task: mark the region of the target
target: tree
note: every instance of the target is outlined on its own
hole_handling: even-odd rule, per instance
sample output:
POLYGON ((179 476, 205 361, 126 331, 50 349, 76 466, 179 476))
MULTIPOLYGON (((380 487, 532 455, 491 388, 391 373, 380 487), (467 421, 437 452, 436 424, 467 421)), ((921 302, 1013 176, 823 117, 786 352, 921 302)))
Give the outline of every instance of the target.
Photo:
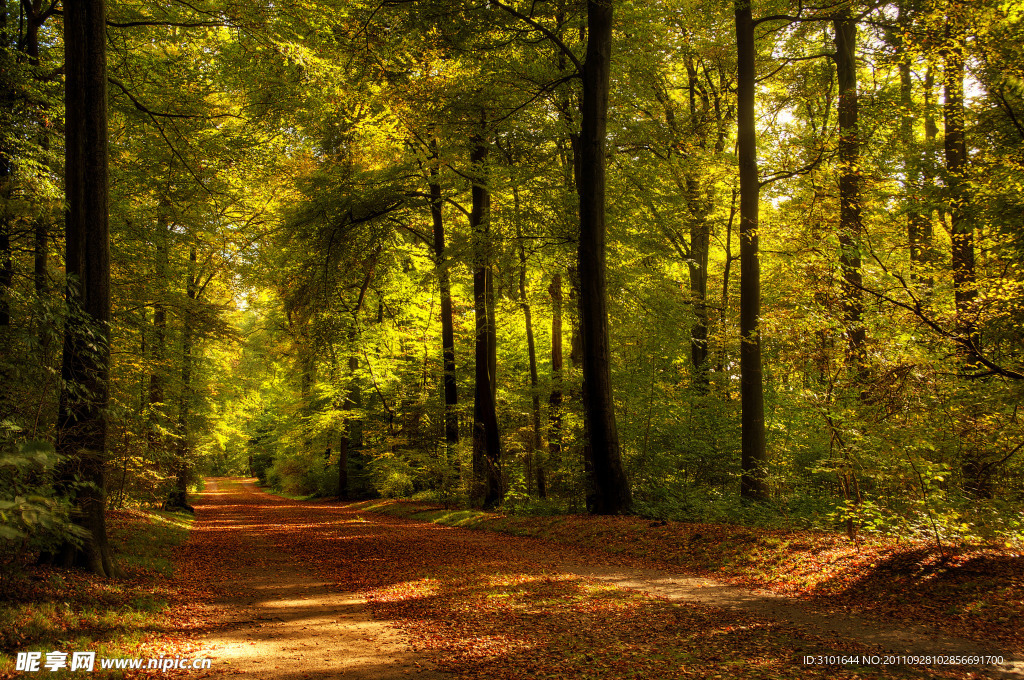
POLYGON ((58 429, 58 451, 67 458, 64 476, 69 487, 74 476, 82 480, 74 491, 75 521, 91 535, 80 547, 66 545, 54 559, 59 563, 81 567, 99 575, 113 576, 115 571, 106 534, 105 511, 105 490, 107 447, 106 409, 109 395, 110 329, 111 316, 107 165, 106 54, 106 9, 104 0, 85 0, 65 5, 64 32, 66 59, 66 255, 68 317, 65 328, 62 373, 63 382, 58 429))
POLYGON ((843 7, 833 18, 835 37, 835 59, 839 91, 838 118, 840 171, 839 188, 840 213, 838 231, 840 246, 840 265, 843 277, 843 309, 848 345, 848 356, 855 372, 862 378, 866 367, 866 357, 861 265, 859 246, 862 231, 860 183, 860 135, 858 127, 857 65, 856 54, 857 24, 849 7, 843 7))
POLYGON ((473 299, 476 332, 475 337, 475 360, 473 452, 474 498, 486 508, 495 508, 502 498, 501 480, 499 468, 501 452, 496 407, 496 331, 494 321, 493 273, 491 267, 491 246, 489 239, 491 216, 490 194, 487 175, 488 143, 484 136, 486 127, 486 113, 481 111, 481 129, 473 135, 470 159, 473 177, 470 225, 474 235, 473 299))
POLYGON ((611 381, 611 354, 607 307, 605 194, 606 184, 605 148, 612 45, 613 5, 612 0, 589 0, 587 4, 587 50, 583 70, 583 90, 581 106, 580 171, 578 190, 580 210, 580 228, 578 252, 578 267, 580 287, 579 302, 583 364, 583 385, 586 431, 591 451, 596 498, 593 510, 596 514, 622 514, 631 511, 631 492, 622 464, 611 381))
POLYGON ((740 189, 740 332, 741 336, 740 355, 742 417, 741 495, 748 500, 766 501, 768 491, 765 480, 767 460, 764 427, 764 404, 761 347, 759 323, 761 308, 758 219, 760 184, 758 175, 755 118, 755 86, 756 82, 754 24, 749 0, 736 0, 735 9, 738 64, 737 85, 737 110, 738 122, 737 143, 740 189))

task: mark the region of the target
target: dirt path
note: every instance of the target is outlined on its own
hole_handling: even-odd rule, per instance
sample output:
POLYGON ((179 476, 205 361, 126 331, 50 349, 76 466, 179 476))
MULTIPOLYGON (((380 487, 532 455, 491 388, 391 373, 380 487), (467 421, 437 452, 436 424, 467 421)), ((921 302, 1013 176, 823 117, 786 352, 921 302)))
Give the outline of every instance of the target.
POLYGON ((202 574, 207 583, 198 584, 214 595, 203 615, 208 622, 202 641, 203 655, 215 660, 209 675, 282 680, 293 678, 343 678, 347 680, 391 680, 409 677, 414 670, 422 680, 435 680, 443 676, 431 670, 432 663, 413 652, 402 632, 387 623, 373 620, 362 597, 334 590, 308 570, 297 556, 280 550, 262 538, 267 526, 249 511, 263 494, 236 485, 210 480, 197 507, 197 521, 184 552, 195 556, 199 569, 189 569, 189 574, 202 574), (207 560, 212 545, 216 560, 207 560))
MULTIPOLYGON (((946 638, 924 628, 911 629, 865 621, 836 612, 809 610, 803 603, 700 579, 614 565, 611 558, 538 540, 457 529, 357 511, 343 504, 301 503, 263 494, 249 482, 211 480, 197 507, 197 523, 182 555, 185 576, 212 598, 201 646, 214 661, 214 672, 257 678, 417 678, 472 677, 578 677, 582 665, 601 664, 600 651, 611 658, 667 654, 666 677, 691 677, 688 664, 710 678, 716 669, 743 678, 739 666, 756 662, 757 677, 894 677, 1024 677, 1024 663, 1003 653, 1009 663, 999 667, 865 667, 828 669, 799 666, 805 655, 837 654, 959 655, 1000 654, 982 643, 946 638), (597 590, 602 583, 655 595, 655 600, 611 589, 597 590), (680 651, 664 651, 665 644, 680 645, 680 651)), ((644 677, 621 669, 606 677, 644 677)))

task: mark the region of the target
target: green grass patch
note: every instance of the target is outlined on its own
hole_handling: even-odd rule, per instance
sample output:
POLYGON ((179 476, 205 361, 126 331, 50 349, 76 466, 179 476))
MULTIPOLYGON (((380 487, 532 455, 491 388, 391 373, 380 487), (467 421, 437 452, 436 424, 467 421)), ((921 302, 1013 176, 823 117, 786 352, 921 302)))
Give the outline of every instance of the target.
MULTIPOLYGON (((147 510, 108 512, 108 533, 115 563, 123 575, 115 579, 105 579, 76 571, 26 565, 13 575, 0 597, 0 678, 20 677, 14 669, 16 652, 35 651, 44 653, 59 651, 70 653, 76 651, 96 652, 97 658, 142 656, 139 651, 146 639, 164 630, 162 615, 172 594, 166 581, 173 572, 173 550, 187 538, 193 518, 189 515, 147 510)), ((44 669, 47 678, 70 678, 82 675, 66 671, 50 672, 44 669)), ((116 671, 106 677, 118 677, 116 671)))

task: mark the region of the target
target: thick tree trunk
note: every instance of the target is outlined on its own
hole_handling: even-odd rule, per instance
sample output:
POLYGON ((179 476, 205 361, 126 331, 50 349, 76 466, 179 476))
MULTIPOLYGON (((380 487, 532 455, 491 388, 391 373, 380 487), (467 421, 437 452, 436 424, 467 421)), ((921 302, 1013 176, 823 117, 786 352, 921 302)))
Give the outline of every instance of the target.
MULTIPOLYGON (((964 16, 965 8, 957 2, 951 2, 947 11, 943 77, 944 107, 944 142, 952 247, 951 267, 953 276, 957 334, 967 346, 962 353, 968 372, 978 365, 980 341, 976 319, 975 301, 977 297, 975 259, 973 208, 967 176, 968 168, 965 134, 964 84, 965 70, 963 47, 965 41, 964 16)), ((967 445, 961 467, 965 489, 976 496, 988 499, 993 493, 991 481, 977 446, 967 445)))
POLYGON ((458 414, 458 401, 454 339, 453 309, 452 305, 450 275, 445 250, 445 235, 442 206, 443 200, 440 185, 438 181, 439 172, 436 166, 432 165, 429 172, 430 179, 429 183, 430 205, 433 227, 434 250, 439 282, 441 309, 444 396, 445 406, 445 435, 449 458, 453 455, 453 450, 459 439, 458 414))
POLYGON ((767 499, 768 491, 766 480, 767 456, 765 444, 761 340, 759 328, 760 302, 760 272, 758 254, 759 181, 756 154, 755 103, 755 86, 756 82, 754 29, 750 3, 746 0, 736 0, 735 7, 738 65, 737 84, 738 148, 740 192, 740 325, 741 337, 740 354, 742 431, 741 438, 741 494, 743 498, 760 501, 767 499))
POLYGON ((848 343, 848 362, 859 377, 866 369, 865 329, 863 323, 864 305, 862 287, 861 261, 858 245, 862 234, 861 213, 857 81, 855 50, 857 27, 849 8, 844 8, 832 18, 835 32, 837 77, 839 91, 838 112, 840 176, 839 181, 840 215, 838 236, 840 244, 840 265, 843 277, 842 304, 848 343))
POLYGON ((59 406, 57 450, 67 458, 65 469, 66 479, 76 476, 89 485, 79 486, 75 494, 74 521, 86 529, 90 536, 80 548, 66 546, 55 559, 59 562, 84 568, 101 575, 114 576, 105 523, 105 502, 107 447, 106 410, 109 392, 110 256, 109 252, 106 83, 106 10, 104 0, 82 0, 64 5, 66 156, 66 261, 68 306, 79 313, 65 328, 62 370, 63 384, 59 406))
POLYGON ((473 497, 475 502, 488 509, 498 506, 502 496, 500 470, 500 440, 496 412, 495 356, 496 350, 493 303, 489 237, 490 225, 490 195, 486 177, 487 143, 482 137, 476 137, 470 159, 475 177, 472 189, 472 205, 470 224, 474 234, 474 306, 476 330, 473 453, 473 497))
POLYGON ((596 493, 594 514, 622 514, 630 512, 632 503, 630 487, 623 468, 615 416, 611 375, 611 358, 605 270, 606 264, 606 234, 605 211, 606 166, 605 151, 613 14, 613 2, 609 0, 588 0, 588 35, 581 110, 580 169, 578 187, 580 210, 580 230, 578 252, 578 269, 580 284, 579 304, 583 361, 583 381, 585 420, 593 467, 593 483, 596 493))
POLYGON ((967 159, 965 137, 964 84, 964 59, 962 46, 964 39, 963 18, 957 15, 964 10, 956 3, 951 3, 946 22, 946 42, 944 58, 944 141, 952 246, 952 267, 958 335, 971 344, 972 349, 966 352, 969 365, 976 363, 979 337, 975 320, 974 300, 977 296, 975 268, 974 233, 967 176, 967 159))

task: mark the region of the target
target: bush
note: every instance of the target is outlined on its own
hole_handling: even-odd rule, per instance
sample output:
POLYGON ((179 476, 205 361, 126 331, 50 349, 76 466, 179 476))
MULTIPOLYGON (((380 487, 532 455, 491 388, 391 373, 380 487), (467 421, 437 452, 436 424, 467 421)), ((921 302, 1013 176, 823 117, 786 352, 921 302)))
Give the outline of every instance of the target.
POLYGON ((68 541, 78 544, 88 535, 84 530, 69 521, 70 504, 67 499, 56 494, 53 487, 54 471, 61 459, 48 442, 26 441, 0 449, 0 564, 6 571, 17 565, 26 554, 54 548, 68 541))

